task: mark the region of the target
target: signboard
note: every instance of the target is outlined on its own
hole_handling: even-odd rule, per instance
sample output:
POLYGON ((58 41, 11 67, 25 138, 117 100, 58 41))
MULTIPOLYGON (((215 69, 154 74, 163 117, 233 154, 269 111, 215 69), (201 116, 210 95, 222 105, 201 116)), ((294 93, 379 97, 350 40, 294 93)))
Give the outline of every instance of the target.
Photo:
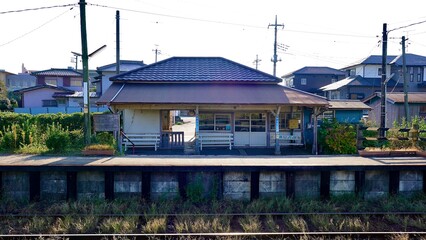
POLYGON ((95 132, 100 131, 120 131, 120 118, 119 114, 94 114, 93 117, 93 122, 94 130, 95 132))
POLYGON ((290 119, 289 122, 289 129, 299 129, 299 119, 290 119))

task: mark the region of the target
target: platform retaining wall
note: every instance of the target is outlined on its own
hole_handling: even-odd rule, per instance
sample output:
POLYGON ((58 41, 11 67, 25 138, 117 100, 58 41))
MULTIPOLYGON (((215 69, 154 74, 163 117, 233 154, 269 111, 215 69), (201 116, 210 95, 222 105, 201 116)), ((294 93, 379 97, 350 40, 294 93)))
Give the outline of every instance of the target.
POLYGON ((196 194, 201 194, 203 198, 209 198, 243 200, 281 196, 316 199, 344 194, 356 194, 367 199, 385 197, 395 193, 404 196, 410 196, 416 193, 425 192, 425 171, 375 171, 348 171, 340 170, 338 171, 268 171, 254 172, 250 171, 206 172, 177 172, 97 171, 64 172, 58 171, 30 172, 18 171, 0 172, 0 182, 2 198, 30 201, 40 200, 54 200, 100 198, 110 199, 135 197, 156 200, 166 198, 194 198, 196 194))

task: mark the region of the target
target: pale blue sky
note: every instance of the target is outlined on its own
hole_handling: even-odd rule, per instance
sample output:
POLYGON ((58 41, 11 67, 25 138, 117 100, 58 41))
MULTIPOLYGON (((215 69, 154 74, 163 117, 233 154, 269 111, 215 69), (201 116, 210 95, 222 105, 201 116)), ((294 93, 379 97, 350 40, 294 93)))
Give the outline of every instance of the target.
MULTIPOLYGON (((383 23, 388 23, 390 29, 426 20, 425 2, 416 0, 407 0, 403 2, 394 0, 382 1, 300 0, 296 1, 280 0, 267 0, 261 1, 243 0, 85 0, 89 3, 104 5, 112 8, 87 5, 88 45, 90 52, 107 43, 107 48, 91 59, 88 67, 92 69, 115 61, 115 8, 121 8, 121 59, 132 60, 142 60, 147 63, 153 63, 155 44, 162 51, 159 60, 174 56, 220 56, 252 67, 257 54, 261 60, 259 69, 272 74, 273 37, 274 33, 272 29, 268 29, 268 24, 273 22, 276 14, 279 22, 285 24, 285 28, 278 31, 278 42, 289 46, 285 52, 277 52, 281 60, 277 67, 277 75, 280 76, 304 66, 327 66, 339 68, 372 54, 381 54, 380 37, 383 23)), ((28 69, 37 70, 75 66, 70 60, 72 56, 71 51, 81 52, 80 25, 78 6, 71 10, 67 7, 17 13, 0 14, 1 31, 0 38, 0 68, 15 73, 20 71, 22 62, 28 69)), ((401 54, 400 37, 408 34, 409 41, 408 52, 426 56, 426 22, 409 28, 393 31, 389 35, 389 55, 401 54)), ((14 10, 46 6, 77 3, 77 1, 57 0, 16 0, 3 2, 0 11, 14 10)))

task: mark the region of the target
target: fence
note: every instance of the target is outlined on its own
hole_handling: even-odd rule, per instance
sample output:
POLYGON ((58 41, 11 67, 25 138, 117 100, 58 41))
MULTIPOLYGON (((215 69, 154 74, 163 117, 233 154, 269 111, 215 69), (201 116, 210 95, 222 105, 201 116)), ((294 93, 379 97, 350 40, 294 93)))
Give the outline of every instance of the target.
MULTIPOLYGON (((83 112, 83 108, 79 107, 31 107, 29 108, 16 108, 15 107, 14 112, 19 113, 26 113, 35 115, 36 114, 57 113, 70 113, 83 112)), ((89 112, 103 112, 108 111, 108 107, 91 107, 89 112)))

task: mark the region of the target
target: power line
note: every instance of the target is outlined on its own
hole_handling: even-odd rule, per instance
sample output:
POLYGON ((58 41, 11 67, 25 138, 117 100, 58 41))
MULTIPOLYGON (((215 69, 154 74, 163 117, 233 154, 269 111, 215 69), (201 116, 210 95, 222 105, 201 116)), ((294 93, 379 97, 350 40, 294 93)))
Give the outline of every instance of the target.
POLYGON ((403 26, 392 29, 388 31, 388 33, 392 31, 394 31, 410 27, 412 26, 421 24, 426 23, 426 20, 422 20, 424 21, 421 21, 413 23, 403 26))
POLYGON ((58 15, 51 19, 39 26, 11 40, 0 45, 0 47, 2 47, 9 44, 26 36, 32 33, 46 25, 60 17, 70 11, 73 10, 73 7, 68 10, 58 15))
POLYGON ((74 7, 78 5, 79 4, 66 4, 64 5, 58 5, 42 7, 32 8, 17 10, 13 10, 1 12, 0 13, 1 14, 16 13, 30 11, 42 10, 54 8, 70 7, 74 7))
MULTIPOLYGON (((228 22, 222 21, 213 20, 197 18, 185 17, 181 16, 158 13, 143 11, 132 9, 123 8, 97 4, 86 3, 91 6, 107 8, 111 9, 115 9, 132 12, 136 13, 140 13, 150 15, 165 17, 180 19, 193 21, 204 22, 219 24, 236 26, 248 28, 260 29, 264 29, 264 26, 249 25, 245 24, 228 22)), ((376 36, 365 35, 347 34, 327 32, 306 31, 300 30, 296 30, 286 29, 285 31, 290 32, 310 34, 322 35, 326 35, 339 36, 348 37, 369 38, 375 38, 376 36)))

